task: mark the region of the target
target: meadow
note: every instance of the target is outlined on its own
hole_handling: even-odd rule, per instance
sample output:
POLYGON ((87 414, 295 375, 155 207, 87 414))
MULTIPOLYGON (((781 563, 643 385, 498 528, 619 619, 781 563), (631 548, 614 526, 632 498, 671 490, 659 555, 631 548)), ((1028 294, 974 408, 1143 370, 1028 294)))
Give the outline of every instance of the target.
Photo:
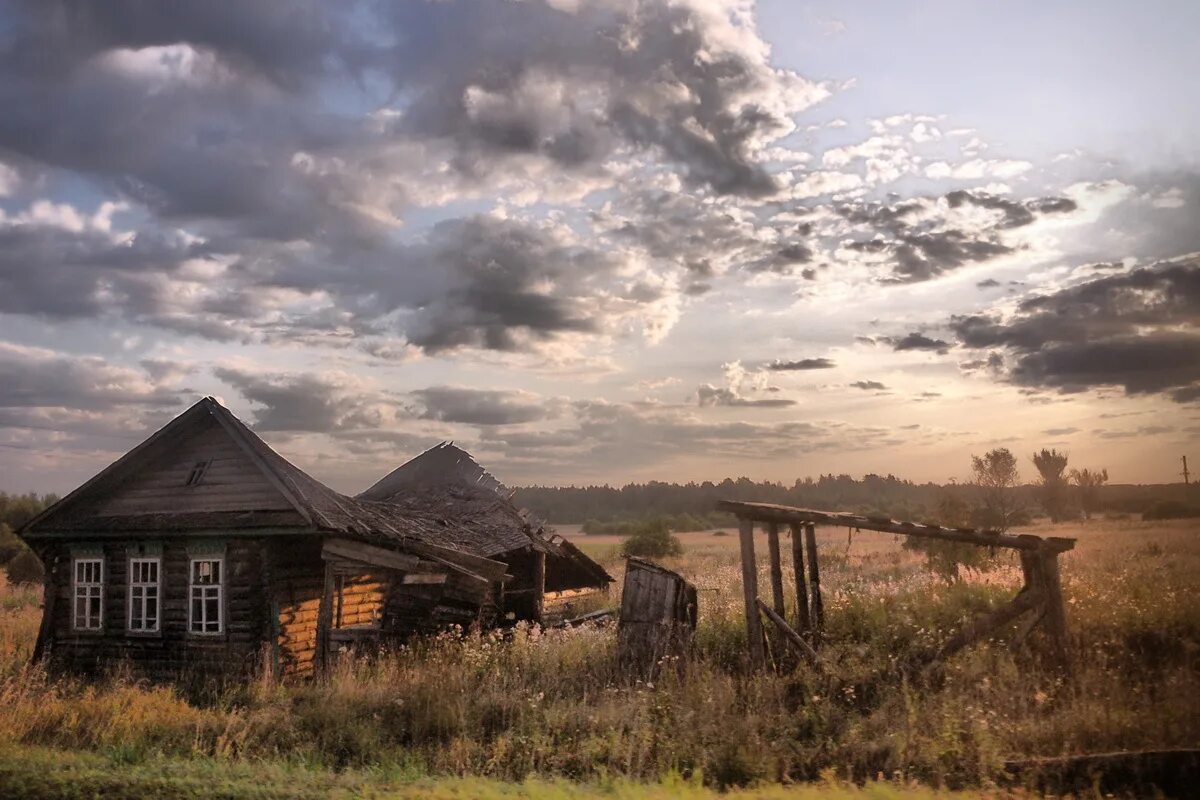
MULTIPOLYGON (((228 786, 225 796, 453 796, 656 797, 749 787, 744 796, 803 796, 784 786, 812 782, 847 797, 926 795, 936 790, 999 791, 1007 759, 1125 750, 1200 746, 1200 533, 1195 522, 1102 521, 1029 528, 1032 532, 1080 539, 1062 563, 1074 668, 1070 679, 1042 665, 1036 640, 1014 649, 1002 637, 955 656, 937 682, 926 682, 906 672, 907 658, 940 642, 966 617, 1010 597, 1019 584, 1019 567, 1003 560, 986 572, 965 571, 949 582, 888 534, 825 529, 819 532, 827 621, 823 655, 832 667, 824 678, 802 668, 777 674, 747 672, 736 534, 683 533, 684 555, 665 560, 699 587, 700 621, 693 658, 648 684, 631 679, 616 669, 612 627, 547 630, 523 626, 508 634, 449 633, 370 659, 344 659, 327 682, 282 684, 266 679, 189 694, 118 673, 97 684, 52 677, 28 663, 40 618, 38 590, 0 584, 0 780, 35 797, 51 763, 69 766, 80 785, 138 797, 136 776, 178 776, 179 786, 228 786), (269 794, 287 783, 291 795, 269 794)), ((621 567, 616 537, 571 535, 619 577, 610 602, 617 605, 621 567)))

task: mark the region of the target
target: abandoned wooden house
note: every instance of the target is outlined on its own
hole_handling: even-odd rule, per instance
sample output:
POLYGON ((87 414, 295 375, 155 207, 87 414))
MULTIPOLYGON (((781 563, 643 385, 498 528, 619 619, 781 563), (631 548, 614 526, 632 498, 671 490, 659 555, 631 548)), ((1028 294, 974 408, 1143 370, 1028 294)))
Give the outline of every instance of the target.
POLYGON ((462 487, 410 488, 395 502, 351 498, 328 488, 280 456, 216 400, 206 397, 19 531, 46 565, 44 614, 34 655, 59 668, 88 673, 123 661, 151 678, 240 674, 265 666, 280 674, 320 671, 340 648, 374 645, 450 625, 492 624, 503 611, 520 618, 541 619, 542 587, 606 586, 610 578, 585 555, 512 520, 522 518, 507 498, 493 492, 494 503, 462 487), (532 591, 506 597, 509 580, 532 591))

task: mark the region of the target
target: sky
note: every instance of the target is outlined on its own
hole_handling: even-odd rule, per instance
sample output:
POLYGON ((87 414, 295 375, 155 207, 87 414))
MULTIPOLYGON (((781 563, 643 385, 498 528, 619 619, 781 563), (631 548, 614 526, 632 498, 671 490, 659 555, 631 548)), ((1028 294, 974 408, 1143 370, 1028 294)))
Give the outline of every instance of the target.
POLYGON ((356 493, 424 448, 453 439, 509 485, 750 479, 786 481, 829 473, 888 473, 918 481, 966 480, 972 454, 1008 446, 1032 480, 1031 453, 1046 446, 1069 452, 1072 466, 1108 469, 1112 483, 1172 482, 1200 439, 1200 55, 1200 6, 1192 2, 801 2, 774 0, 415 0, 410 2, 0 2, 0 490, 67 492, 203 396, 215 395, 290 460, 339 490, 356 493))

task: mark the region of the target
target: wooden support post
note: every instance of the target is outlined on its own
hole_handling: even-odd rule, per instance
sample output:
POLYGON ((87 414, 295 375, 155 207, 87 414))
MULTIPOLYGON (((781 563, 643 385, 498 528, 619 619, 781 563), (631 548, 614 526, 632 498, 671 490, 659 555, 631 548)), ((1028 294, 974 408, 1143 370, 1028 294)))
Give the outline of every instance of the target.
POLYGON ((770 575, 773 606, 776 613, 782 618, 785 613, 785 607, 780 546, 779 539, 779 527, 777 523, 767 523, 767 529, 770 565, 770 575))
POLYGON ((762 626, 757 604, 758 596, 757 571, 754 546, 754 521, 747 519, 739 519, 739 530, 747 637, 751 667, 760 670, 765 664, 765 655, 762 626))
POLYGON ((332 666, 331 635, 335 581, 335 571, 332 563, 326 562, 324 568, 324 586, 318 610, 316 641, 316 667, 319 675, 326 676, 330 673, 332 666))
POLYGON ((45 571, 43 585, 43 615, 36 640, 32 659, 34 663, 41 661, 46 655, 51 646, 54 632, 54 624, 55 606, 58 590, 58 585, 56 576, 58 569, 58 560, 57 555, 48 555, 56 552, 56 548, 48 548, 37 554, 45 561, 45 571))
POLYGON ((1048 550, 1039 553, 1040 576, 1045 600, 1045 614, 1044 623, 1050 638, 1055 660, 1064 671, 1069 671, 1070 667, 1069 658, 1066 613, 1056 552, 1048 550))
POLYGON ((535 615, 536 621, 540 624, 544 624, 545 576, 546 578, 546 554, 543 550, 536 553, 535 574, 535 615))
POLYGON ((824 616, 820 585, 819 571, 815 530, 815 524, 805 524, 805 538, 809 564, 809 579, 812 611, 813 629, 817 636, 823 627, 824 616))
POLYGON ((792 550, 797 606, 797 628, 801 631, 807 631, 811 629, 811 625, 803 556, 804 544, 802 526, 792 523, 790 527, 791 532, 792 550))

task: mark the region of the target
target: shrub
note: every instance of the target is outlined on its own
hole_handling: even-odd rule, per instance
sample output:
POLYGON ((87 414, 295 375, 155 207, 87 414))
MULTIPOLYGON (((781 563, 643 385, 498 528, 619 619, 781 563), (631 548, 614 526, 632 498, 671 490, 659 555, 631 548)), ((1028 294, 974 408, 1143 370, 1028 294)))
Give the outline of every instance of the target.
POLYGON ((682 554, 683 550, 680 541, 670 533, 667 522, 661 518, 644 522, 635 529, 623 544, 621 551, 624 556, 656 557, 677 556, 682 554))
POLYGON ((1190 505, 1178 500, 1161 500, 1148 507, 1143 515, 1143 520, 1162 520, 1183 519, 1200 517, 1200 507, 1190 505))
POLYGON ((13 584, 34 583, 40 583, 44 577, 44 569, 41 562, 34 553, 27 549, 21 552, 8 563, 7 568, 8 581, 13 584))

